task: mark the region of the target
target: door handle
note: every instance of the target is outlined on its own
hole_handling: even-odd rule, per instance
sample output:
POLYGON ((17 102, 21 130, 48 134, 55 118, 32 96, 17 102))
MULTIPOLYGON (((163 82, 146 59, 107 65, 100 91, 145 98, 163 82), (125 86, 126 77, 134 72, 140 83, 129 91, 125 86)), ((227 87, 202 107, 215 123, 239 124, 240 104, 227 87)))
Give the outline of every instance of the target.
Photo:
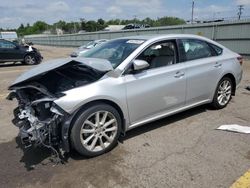
POLYGON ((214 66, 215 68, 219 68, 223 65, 221 63, 217 62, 216 62, 214 66))
POLYGON ((176 72, 174 77, 177 78, 183 77, 185 74, 184 72, 178 71, 176 72))

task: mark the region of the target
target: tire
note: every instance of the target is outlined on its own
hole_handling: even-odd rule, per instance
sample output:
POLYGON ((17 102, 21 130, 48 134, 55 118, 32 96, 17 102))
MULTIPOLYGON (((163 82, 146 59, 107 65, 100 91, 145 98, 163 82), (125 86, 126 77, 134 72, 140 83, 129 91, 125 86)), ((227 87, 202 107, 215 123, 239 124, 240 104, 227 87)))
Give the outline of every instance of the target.
POLYGON ((223 77, 219 82, 214 95, 213 102, 211 103, 214 108, 217 109, 221 109, 227 106, 227 105, 230 101, 232 97, 233 86, 232 81, 231 79, 227 77, 223 77))
POLYGON ((72 128, 70 137, 71 139, 71 143, 74 149, 80 154, 87 157, 94 157, 105 153, 113 149, 117 145, 119 136, 120 136, 122 123, 121 118, 119 114, 115 108, 109 105, 103 103, 99 103, 83 110, 77 115, 72 128))
POLYGON ((38 63, 37 60, 33 54, 30 54, 26 55, 23 62, 25 63, 23 64, 30 65, 34 65, 38 63))

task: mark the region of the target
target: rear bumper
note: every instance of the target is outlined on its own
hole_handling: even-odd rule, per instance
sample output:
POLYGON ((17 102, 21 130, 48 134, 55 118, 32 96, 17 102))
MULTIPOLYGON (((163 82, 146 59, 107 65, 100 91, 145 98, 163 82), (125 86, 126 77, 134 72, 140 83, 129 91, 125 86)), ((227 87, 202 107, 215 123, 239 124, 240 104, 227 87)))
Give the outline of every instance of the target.
POLYGON ((237 86, 238 87, 242 79, 243 74, 243 70, 241 68, 241 70, 237 76, 236 84, 237 86))

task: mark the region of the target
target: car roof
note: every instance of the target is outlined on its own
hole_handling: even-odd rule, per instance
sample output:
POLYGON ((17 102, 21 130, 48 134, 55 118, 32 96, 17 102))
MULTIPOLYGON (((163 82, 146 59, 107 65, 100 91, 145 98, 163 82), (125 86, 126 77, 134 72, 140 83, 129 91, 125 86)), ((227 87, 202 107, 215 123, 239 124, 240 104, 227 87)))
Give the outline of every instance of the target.
POLYGON ((155 39, 168 38, 189 38, 204 39, 202 40, 206 39, 207 41, 207 38, 197 35, 189 34, 156 34, 152 35, 139 35, 133 36, 123 37, 119 39, 130 39, 147 40, 155 39))
POLYGON ((208 38, 202 36, 191 34, 155 34, 151 35, 141 35, 131 36, 119 38, 120 39, 136 40, 140 40, 153 41, 160 40, 177 39, 184 39, 182 38, 189 39, 196 39, 205 41, 216 45, 224 49, 225 47, 218 43, 208 38))

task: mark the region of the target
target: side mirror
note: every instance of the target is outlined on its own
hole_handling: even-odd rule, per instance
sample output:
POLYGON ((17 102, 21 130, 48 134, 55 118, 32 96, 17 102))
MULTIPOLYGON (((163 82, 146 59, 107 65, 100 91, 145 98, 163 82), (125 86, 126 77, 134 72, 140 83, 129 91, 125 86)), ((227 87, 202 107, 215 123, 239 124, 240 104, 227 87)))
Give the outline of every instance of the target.
POLYGON ((149 66, 148 62, 147 62, 143 60, 134 60, 133 63, 133 67, 135 71, 142 70, 148 67, 149 67, 149 66))

